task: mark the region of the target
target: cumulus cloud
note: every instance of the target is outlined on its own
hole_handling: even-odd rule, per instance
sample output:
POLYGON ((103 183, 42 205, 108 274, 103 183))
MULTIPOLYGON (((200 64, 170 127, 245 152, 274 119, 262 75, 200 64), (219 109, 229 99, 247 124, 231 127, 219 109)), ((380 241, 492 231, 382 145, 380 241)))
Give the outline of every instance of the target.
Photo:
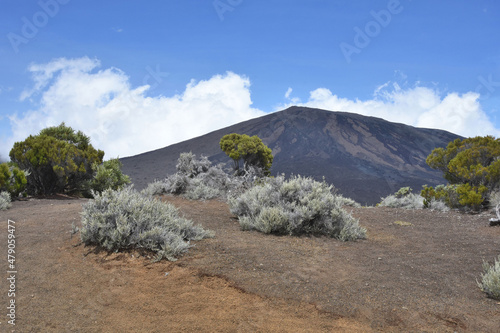
MULTIPOLYGON (((45 64, 34 64, 29 67, 33 81, 32 87, 21 94, 20 100, 32 102, 32 109, 26 112, 10 115, 8 119, 13 134, 10 138, 0 137, 0 156, 7 156, 14 142, 23 140, 31 134, 36 134, 45 127, 58 125, 62 122, 89 135, 94 146, 105 151, 107 158, 129 156, 156 149, 201 135, 246 120, 264 115, 263 111, 251 107, 250 82, 249 78, 230 72, 199 81, 193 80, 186 85, 185 90, 175 96, 146 96, 150 85, 132 87, 128 76, 118 68, 101 69, 99 60, 85 57, 74 59, 59 58, 45 64)), ((365 100, 342 98, 325 87, 312 90, 306 103, 294 96, 291 86, 284 94, 285 103, 276 108, 281 110, 294 104, 335 111, 344 111, 383 118, 390 121, 404 123, 412 126, 443 129, 463 136, 492 135, 500 137, 500 131, 496 128, 483 110, 476 92, 459 93, 453 92, 444 94, 435 89, 417 85, 410 87, 405 83, 387 82, 375 88, 371 98, 365 100)))
MULTIPOLYGON (((57 59, 46 64, 35 64, 29 67, 34 83, 32 88, 22 93, 21 99, 32 101, 36 108, 26 113, 11 115, 10 122, 13 135, 3 147, 12 147, 13 142, 23 140, 31 134, 36 134, 45 127, 57 125, 62 122, 89 135, 94 146, 105 151, 107 158, 129 156, 159 148, 188 139, 246 120, 264 115, 262 111, 251 107, 250 82, 248 78, 229 72, 222 75, 216 75, 207 80, 189 82, 182 93, 169 97, 161 96, 149 97, 145 94, 150 86, 131 87, 128 76, 121 70, 114 68, 96 70, 101 66, 98 60, 85 57, 77 59, 57 59)), ((0 154, 8 154, 7 150, 0 154)))
MULTIPOLYGON (((341 98, 326 88, 319 88, 311 91, 308 101, 297 105, 336 111, 352 112, 368 116, 380 117, 389 121, 404 123, 412 126, 428 128, 443 129, 466 137, 490 135, 500 136, 500 130, 495 127, 484 111, 479 101, 480 94, 473 92, 469 92, 462 94, 451 92, 442 97, 436 89, 418 86, 403 89, 397 82, 387 82, 374 89, 373 98, 365 100, 341 98)), ((277 107, 281 109, 293 105, 293 103, 277 107)), ((287 99, 292 99, 289 93, 287 99)))
POLYGON ((294 97, 292 98, 290 97, 293 91, 294 90, 290 87, 289 87, 286 92, 284 96, 286 100, 287 100, 292 104, 296 104, 300 103, 300 98, 294 97))

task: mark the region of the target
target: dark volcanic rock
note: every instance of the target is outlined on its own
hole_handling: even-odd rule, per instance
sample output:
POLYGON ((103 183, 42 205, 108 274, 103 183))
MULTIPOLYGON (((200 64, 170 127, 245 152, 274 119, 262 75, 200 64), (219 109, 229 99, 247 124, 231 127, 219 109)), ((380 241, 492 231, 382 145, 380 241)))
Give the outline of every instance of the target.
POLYGON ((402 186, 411 186, 417 193, 423 184, 436 185, 444 182, 441 172, 430 169, 425 162, 426 158, 435 147, 443 147, 460 136, 440 130, 418 128, 391 122, 378 118, 343 112, 334 112, 303 107, 292 107, 285 110, 247 121, 189 140, 147 153, 121 159, 124 173, 129 175, 137 188, 142 188, 155 179, 161 179, 174 172, 177 159, 180 153, 190 151, 198 155, 206 155, 215 163, 230 163, 229 159, 219 148, 219 140, 224 134, 234 133, 258 135, 268 147, 273 150, 274 160, 271 174, 298 174, 313 177, 318 180, 325 178, 327 182, 335 185, 344 196, 350 197, 363 204, 375 204, 383 197, 396 191, 402 186))

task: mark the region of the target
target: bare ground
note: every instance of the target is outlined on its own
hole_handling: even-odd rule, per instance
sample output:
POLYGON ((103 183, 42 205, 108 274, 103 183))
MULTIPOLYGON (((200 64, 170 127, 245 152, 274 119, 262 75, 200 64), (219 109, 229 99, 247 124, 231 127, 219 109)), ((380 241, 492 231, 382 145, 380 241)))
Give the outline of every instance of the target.
POLYGON ((322 237, 281 237, 241 231, 238 222, 230 213, 226 204, 218 201, 190 201, 175 197, 164 198, 178 207, 185 216, 216 232, 216 237, 198 242, 175 263, 165 261, 152 263, 147 254, 136 251, 112 254, 79 244, 77 235, 71 237, 71 222, 79 223, 81 207, 85 200, 52 200, 43 199, 15 202, 10 210, 0 212, 0 241, 2 282, 0 286, 0 332, 475 332, 500 332, 500 303, 487 298, 475 284, 482 270, 482 259, 492 261, 500 252, 500 227, 488 227, 489 214, 469 215, 454 212, 442 213, 423 210, 411 211, 383 208, 367 208, 353 209, 353 213, 368 230, 368 239, 355 242, 344 242, 322 237), (16 221, 16 326, 7 324, 8 287, 7 283, 7 219, 16 221), (399 225, 396 221, 408 222, 412 225, 399 225))

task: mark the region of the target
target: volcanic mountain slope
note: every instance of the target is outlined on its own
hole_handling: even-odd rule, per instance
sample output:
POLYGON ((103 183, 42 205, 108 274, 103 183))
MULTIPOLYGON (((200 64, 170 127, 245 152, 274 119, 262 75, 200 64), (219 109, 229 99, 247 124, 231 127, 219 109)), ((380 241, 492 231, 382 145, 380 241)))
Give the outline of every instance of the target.
POLYGON ((334 112, 303 107, 291 107, 285 110, 247 121, 160 149, 134 156, 121 159, 124 173, 129 175, 137 188, 141 189, 154 180, 163 178, 175 172, 175 165, 180 153, 190 151, 196 154, 208 156, 213 163, 224 162, 229 166, 231 161, 219 148, 219 141, 224 134, 235 133, 257 135, 273 151, 274 159, 271 171, 273 175, 284 173, 311 176, 318 180, 324 179, 332 184, 345 196, 350 197, 363 204, 375 204, 383 197, 396 191, 402 186, 410 186, 418 192, 423 184, 434 185, 444 183, 441 172, 430 169, 425 162, 426 158, 435 147, 443 147, 460 136, 441 130, 417 128, 376 118, 345 112, 334 112))

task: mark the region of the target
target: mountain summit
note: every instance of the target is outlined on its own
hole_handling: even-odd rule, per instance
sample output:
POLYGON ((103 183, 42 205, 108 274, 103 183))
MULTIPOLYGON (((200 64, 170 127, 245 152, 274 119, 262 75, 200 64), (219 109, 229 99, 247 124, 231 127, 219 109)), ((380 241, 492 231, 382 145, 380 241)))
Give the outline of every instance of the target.
POLYGON ((271 171, 273 175, 284 173, 311 176, 318 180, 324 179, 335 186, 344 196, 350 197, 363 204, 373 204, 380 202, 380 198, 396 191, 402 186, 410 186, 418 192, 423 184, 433 185, 444 183, 441 172, 429 168, 425 162, 426 158, 434 148, 446 146, 450 141, 463 137, 441 130, 417 128, 402 124, 389 122, 382 119, 344 112, 337 112, 301 107, 291 107, 285 110, 236 124, 193 139, 178 143, 161 149, 122 159, 124 173, 129 175, 137 188, 142 188, 155 179, 161 179, 176 171, 175 165, 180 153, 190 151, 198 155, 205 155, 214 163, 231 163, 230 159, 219 149, 219 141, 224 134, 235 133, 257 135, 273 151, 274 159, 271 171))

